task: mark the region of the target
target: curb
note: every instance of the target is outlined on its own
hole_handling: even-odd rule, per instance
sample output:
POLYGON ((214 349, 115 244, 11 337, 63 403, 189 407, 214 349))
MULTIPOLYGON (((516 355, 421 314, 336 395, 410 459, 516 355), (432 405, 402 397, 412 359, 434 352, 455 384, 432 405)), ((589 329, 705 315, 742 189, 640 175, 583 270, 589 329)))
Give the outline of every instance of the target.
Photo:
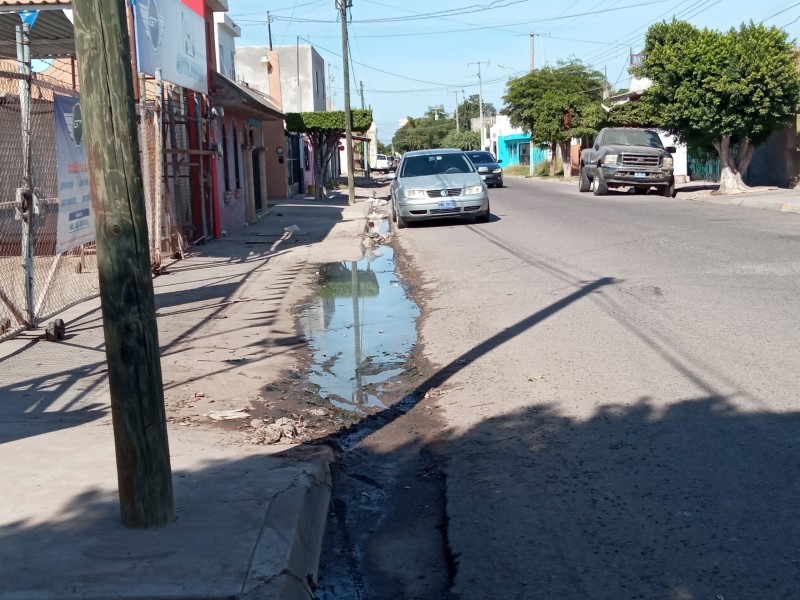
POLYGON ((241 595, 236 597, 240 600, 254 600, 268 598, 279 600, 308 600, 315 597, 314 589, 316 585, 318 568, 332 488, 332 479, 330 464, 335 460, 331 447, 322 445, 312 450, 302 451, 303 455, 311 452, 317 456, 298 456, 306 466, 304 472, 296 478, 291 486, 271 501, 264 514, 261 534, 254 550, 248 575, 241 595), (278 572, 274 571, 275 565, 286 565, 278 572))

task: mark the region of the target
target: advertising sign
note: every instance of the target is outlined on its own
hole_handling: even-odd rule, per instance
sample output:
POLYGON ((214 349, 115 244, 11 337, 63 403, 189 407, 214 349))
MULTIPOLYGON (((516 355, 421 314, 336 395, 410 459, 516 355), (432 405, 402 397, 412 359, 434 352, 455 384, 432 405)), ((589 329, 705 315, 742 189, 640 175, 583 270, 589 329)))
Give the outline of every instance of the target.
POLYGON ((54 95, 55 134, 57 157, 57 173, 59 208, 58 212, 56 253, 61 253, 81 245, 95 240, 95 224, 91 201, 88 168, 82 136, 82 119, 79 99, 54 95))
POLYGON ((135 0, 136 24, 135 28, 138 63, 138 67, 141 72, 154 75, 157 68, 161 69, 164 80, 189 89, 203 93, 208 93, 208 67, 206 53, 205 22, 203 17, 179 0, 135 0))

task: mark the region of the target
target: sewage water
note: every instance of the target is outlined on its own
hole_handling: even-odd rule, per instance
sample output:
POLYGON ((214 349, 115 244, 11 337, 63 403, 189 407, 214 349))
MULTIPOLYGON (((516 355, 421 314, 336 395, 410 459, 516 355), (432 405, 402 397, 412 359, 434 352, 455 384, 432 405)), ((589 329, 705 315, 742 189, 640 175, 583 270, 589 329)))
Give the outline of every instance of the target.
POLYGON ((395 273, 394 250, 388 246, 379 246, 367 251, 363 259, 356 262, 340 262, 323 265, 320 271, 320 289, 315 299, 305 307, 299 319, 313 354, 308 380, 318 391, 319 396, 336 408, 361 413, 371 413, 386 407, 381 399, 389 381, 403 372, 403 367, 416 341, 416 322, 420 312, 395 273))

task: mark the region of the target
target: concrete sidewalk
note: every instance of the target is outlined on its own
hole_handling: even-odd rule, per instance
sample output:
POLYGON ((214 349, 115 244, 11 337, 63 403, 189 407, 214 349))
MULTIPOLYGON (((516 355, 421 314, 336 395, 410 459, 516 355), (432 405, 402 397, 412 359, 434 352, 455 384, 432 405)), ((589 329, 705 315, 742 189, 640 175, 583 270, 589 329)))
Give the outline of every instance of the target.
POLYGON ((677 185, 677 198, 687 200, 753 208, 786 212, 800 213, 800 190, 771 187, 754 187, 751 191, 740 194, 717 196, 711 194, 719 187, 715 184, 703 184, 703 182, 692 182, 685 184, 677 185))
MULTIPOLYGON (((746 193, 720 196, 715 196, 711 194, 718 189, 718 184, 710 182, 695 181, 676 185, 676 199, 683 200, 721 204, 787 212, 800 213, 800 189, 790 189, 764 186, 760 187, 754 187, 746 193)), ((538 177, 518 176, 522 178, 577 187, 577 176, 565 179, 561 177, 538 177)), ((509 181, 515 176, 506 176, 509 181)))
POLYGON ((360 190, 358 204, 350 207, 341 193, 325 204, 303 198, 273 205, 260 222, 224 239, 197 248, 154 280, 177 517, 173 525, 153 530, 131 530, 120 524, 113 437, 99 300, 86 301, 61 314, 67 323, 67 338, 60 343, 43 342, 42 331, 30 332, 0 345, 0 599, 131 598, 312 598, 330 492, 330 449, 284 442, 274 446, 256 445, 237 429, 213 427, 208 412, 246 409, 272 377, 295 366, 291 348, 304 345, 295 332, 293 308, 313 289, 318 263, 360 259, 370 190, 360 190))

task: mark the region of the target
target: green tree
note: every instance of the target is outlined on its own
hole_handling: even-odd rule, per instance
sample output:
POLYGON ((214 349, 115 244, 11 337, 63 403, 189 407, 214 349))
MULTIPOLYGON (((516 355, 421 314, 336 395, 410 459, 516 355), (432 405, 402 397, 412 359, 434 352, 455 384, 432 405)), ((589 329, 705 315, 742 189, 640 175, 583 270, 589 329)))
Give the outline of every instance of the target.
POLYGON ((595 135, 600 118, 599 103, 607 84, 604 76, 600 71, 591 70, 575 58, 552 67, 545 67, 509 81, 503 100, 506 106, 503 112, 510 117, 512 125, 519 126, 530 132, 533 143, 548 145, 552 150, 550 168, 551 177, 555 175, 557 155, 555 149, 559 149, 564 165, 564 175, 569 175, 571 171, 569 146, 571 138, 595 135))
MULTIPOLYGON (((345 115, 344 111, 286 113, 286 126, 288 131, 303 133, 307 135, 311 142, 314 159, 314 172, 316 184, 315 193, 315 199, 321 200, 327 196, 327 190, 325 186, 325 172, 334 152, 338 147, 341 139, 345 134, 345 115)), ((364 132, 369 129, 373 121, 372 110, 352 110, 352 131, 357 132, 364 132)))
MULTIPOLYGON (((465 129, 469 129, 471 119, 480 117, 480 98, 478 94, 475 94, 465 98, 458 106, 458 117, 460 126, 465 129)), ((488 102, 483 102, 483 113, 485 117, 496 115, 497 111, 493 104, 488 102)))
POLYGON ((741 179, 752 158, 755 147, 767 139, 771 133, 782 128, 795 116, 800 98, 800 79, 797 74, 797 54, 784 31, 751 22, 725 32, 697 28, 683 21, 661 22, 650 27, 646 36, 643 62, 637 73, 649 78, 653 84, 646 94, 667 129, 697 149, 716 149, 721 163, 720 193, 735 193, 748 189, 741 179))
POLYGON ((479 132, 462 130, 458 132, 452 129, 442 140, 442 147, 447 148, 457 148, 463 150, 476 150, 480 148, 480 136, 479 132))
POLYGON ((391 154, 391 144, 386 144, 380 141, 377 141, 377 153, 382 154, 388 155, 391 154))
POLYGON ((412 150, 443 147, 442 141, 449 132, 456 128, 453 120, 442 118, 435 120, 431 115, 418 118, 408 117, 406 124, 396 131, 393 140, 395 151, 404 152, 412 150))

